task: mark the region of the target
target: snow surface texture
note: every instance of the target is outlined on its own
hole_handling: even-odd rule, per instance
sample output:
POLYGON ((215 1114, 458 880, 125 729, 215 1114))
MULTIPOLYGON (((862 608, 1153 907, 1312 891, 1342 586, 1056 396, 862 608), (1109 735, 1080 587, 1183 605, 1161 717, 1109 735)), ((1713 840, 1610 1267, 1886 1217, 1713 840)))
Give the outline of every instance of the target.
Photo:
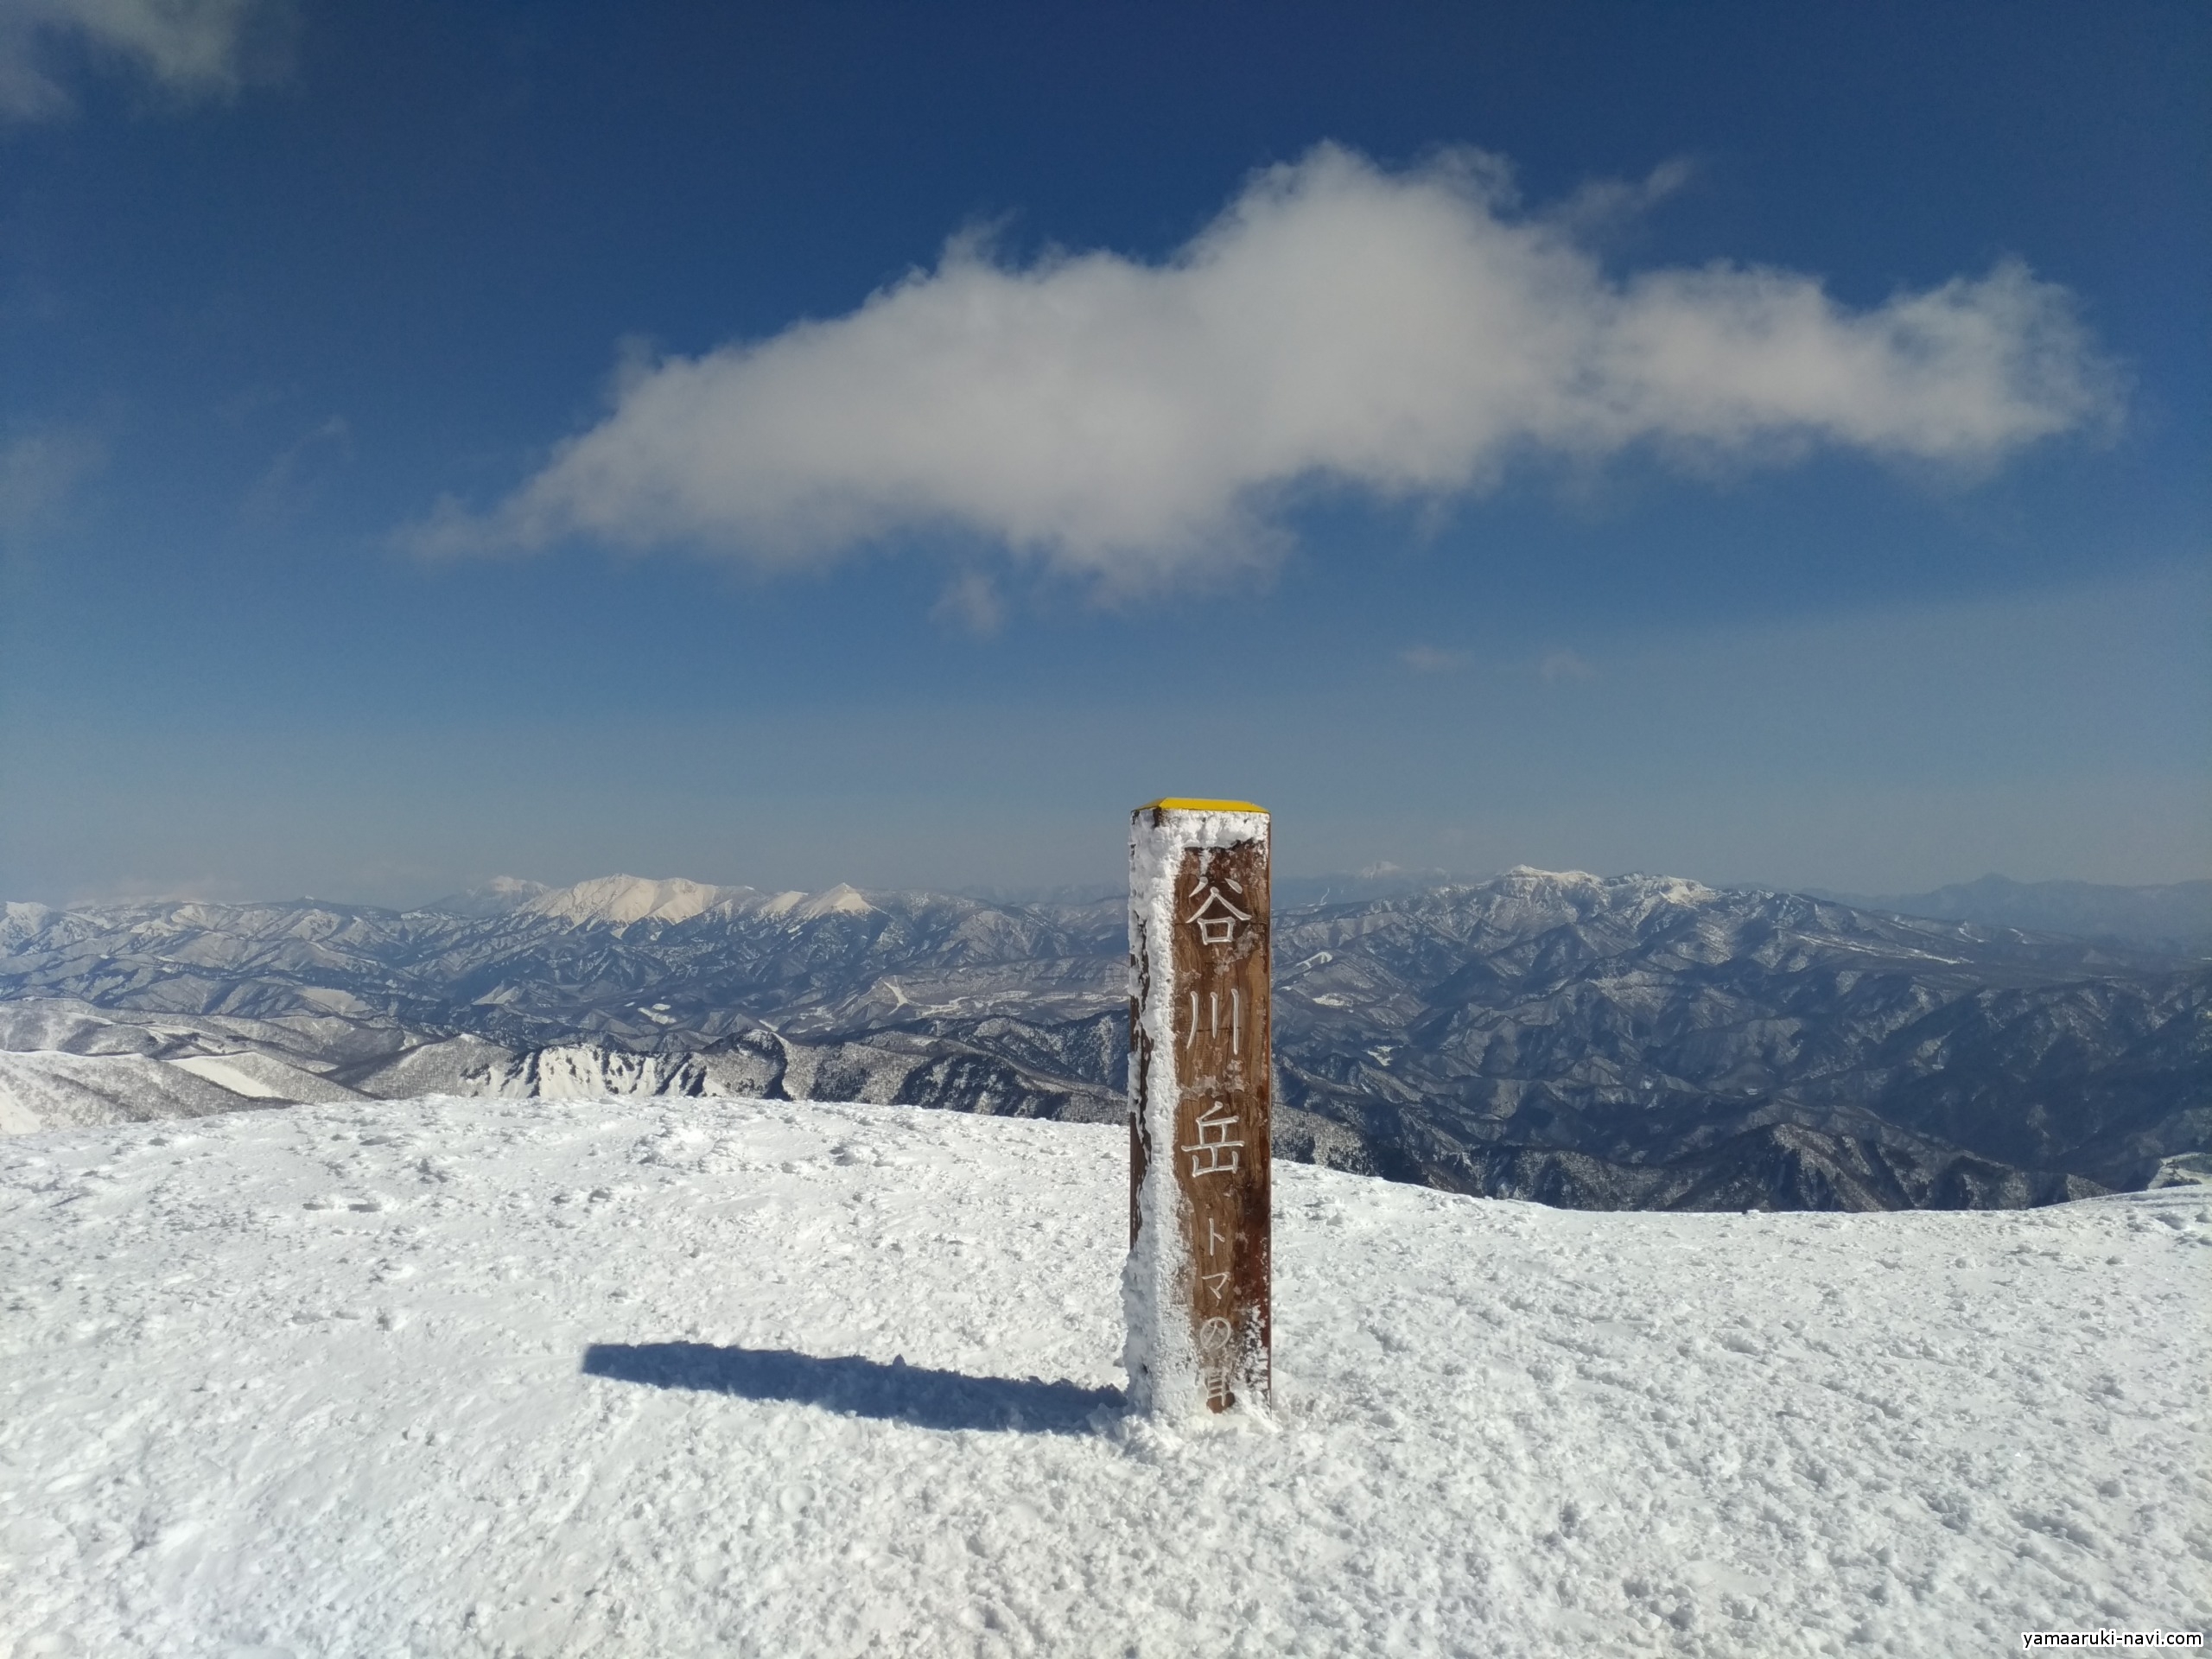
POLYGON ((1998 1654, 2038 1626, 2204 1627, 2212 1545, 2205 1454, 2207 1195, 2187 1189, 2010 1212, 1736 1216, 1562 1211, 1278 1166, 1276 1419, 1166 1423, 1123 1412, 1115 1393, 1127 1190, 1122 1129, 899 1109, 767 1102, 444 1100, 329 1105, 20 1136, 0 1148, 0 1651, 16 1655, 1125 1654, 1998 1654))
POLYGON ((1130 847, 1129 929, 1133 1008, 1150 1044, 1145 1102, 1139 1102, 1135 1070, 1130 1079, 1130 1111, 1142 1113, 1141 1132, 1151 1154, 1137 1197, 1138 1231, 1125 1262, 1122 1288, 1125 1332, 1123 1362, 1134 1406, 1159 1414, 1202 1408, 1205 1395, 1192 1324, 1192 1287, 1186 1205, 1176 1179, 1173 1161, 1180 1094, 1173 1030, 1173 931, 1179 922, 1177 885, 1185 855, 1190 849, 1223 849, 1250 842, 1269 846, 1270 819, 1266 812, 1147 809, 1133 813, 1130 847))

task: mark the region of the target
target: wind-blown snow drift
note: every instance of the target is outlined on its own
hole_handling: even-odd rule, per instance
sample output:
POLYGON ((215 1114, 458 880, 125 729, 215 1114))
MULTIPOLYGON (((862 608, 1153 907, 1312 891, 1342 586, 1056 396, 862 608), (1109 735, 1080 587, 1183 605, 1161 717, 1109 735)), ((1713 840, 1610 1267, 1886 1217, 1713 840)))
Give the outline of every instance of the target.
POLYGON ((2117 412, 2117 379, 2075 318, 2070 296, 2013 262, 1853 310, 1806 274, 1721 263, 1617 276, 1605 270, 1571 213, 1520 213, 1503 162, 1468 150, 1395 175, 1341 147, 1321 144, 1299 162, 1265 170, 1197 237, 1160 265, 1098 251, 1008 266, 976 237, 954 238, 938 266, 887 288, 849 315, 629 369, 613 410, 487 515, 448 501, 413 537, 431 551, 537 545, 579 534, 626 546, 698 543, 766 565, 810 563, 891 532, 950 525, 1037 556, 1065 572, 1125 588, 1252 559, 1273 545, 1269 493, 1305 478, 1357 486, 1389 497, 1448 495, 1483 486, 1519 452, 1594 460, 1642 444, 1700 461, 1770 459, 1825 443, 1912 461, 1980 464, 2117 412))
POLYGON ((2181 1624, 2205 1606, 2202 1280, 2212 1210, 2195 1189, 2005 1213, 1741 1216, 1578 1213, 1456 1197, 1295 1166, 1277 1169, 1277 1424, 1154 1425, 1116 1407, 1127 1138, 1122 1129, 788 1103, 430 1101, 334 1105, 14 1138, 0 1156, 0 1631, 22 1652, 594 1653, 1909 1654, 2000 1652, 2023 1627, 2181 1624))

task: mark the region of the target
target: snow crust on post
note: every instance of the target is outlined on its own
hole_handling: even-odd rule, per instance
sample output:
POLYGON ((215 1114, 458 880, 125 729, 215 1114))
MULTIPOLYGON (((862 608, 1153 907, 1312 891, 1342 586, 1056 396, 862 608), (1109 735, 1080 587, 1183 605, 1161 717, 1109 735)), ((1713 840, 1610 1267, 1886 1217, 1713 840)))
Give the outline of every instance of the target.
POLYGON ((1266 811, 1146 806, 1132 815, 1129 903, 1131 1058, 1128 1087, 1133 1136, 1151 1150, 1135 1192, 1135 1228, 1122 1284, 1126 1332, 1124 1355, 1130 1406, 1147 1414, 1181 1415, 1201 1412, 1205 1396, 1191 1315, 1192 1293, 1188 1208, 1173 1171, 1181 1088, 1171 996, 1150 995, 1153 977, 1172 975, 1179 875, 1186 851, 1256 842, 1266 855, 1271 819, 1266 811))

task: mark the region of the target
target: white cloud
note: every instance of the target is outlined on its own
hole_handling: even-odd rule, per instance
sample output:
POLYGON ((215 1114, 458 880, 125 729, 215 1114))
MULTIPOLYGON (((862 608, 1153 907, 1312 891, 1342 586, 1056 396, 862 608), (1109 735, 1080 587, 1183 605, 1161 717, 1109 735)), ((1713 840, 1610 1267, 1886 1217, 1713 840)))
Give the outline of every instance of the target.
MULTIPOLYGON (((1108 590, 1128 590, 1262 559, 1281 543, 1285 489, 1310 482, 1438 500, 1486 487, 1516 456, 1541 453, 1595 461, 1641 445, 1686 464, 1779 461, 1824 443, 1904 460, 1979 465, 2117 413, 2115 379, 2075 318, 2069 295, 2013 263, 1854 311, 1803 274, 1723 264, 1610 276, 1587 246, 1588 225, 1638 196, 1587 193, 1549 215, 1518 212, 1501 162, 1467 151, 1396 175, 1336 146, 1262 174, 1188 245, 1159 265, 1098 251, 1009 264, 973 237, 844 316, 626 371, 605 420, 562 445, 541 473, 486 515, 447 500, 412 538, 430 551, 526 548, 576 536, 628 547, 696 545, 769 567, 810 563, 907 531, 966 531, 1108 590)), ((1664 171, 1640 190, 1648 199, 1678 181, 1664 171)))
POLYGON ((1547 683, 1557 683, 1562 681, 1589 681, 1597 677, 1597 671, 1587 660, 1570 650, 1559 649, 1549 652, 1541 660, 1537 670, 1540 677, 1547 683))
POLYGON ((266 42, 268 28, 289 10, 283 0, 0 0, 0 117, 29 121, 67 114, 74 105, 54 65, 54 57, 72 45, 90 47, 97 55, 125 60, 169 94, 188 99, 234 94, 247 77, 247 60, 257 41, 266 42))

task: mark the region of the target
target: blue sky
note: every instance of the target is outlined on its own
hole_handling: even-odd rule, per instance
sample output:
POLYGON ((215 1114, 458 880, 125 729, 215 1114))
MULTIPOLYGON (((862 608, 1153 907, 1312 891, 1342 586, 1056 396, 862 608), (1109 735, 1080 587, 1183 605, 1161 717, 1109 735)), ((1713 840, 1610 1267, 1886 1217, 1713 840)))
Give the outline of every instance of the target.
POLYGON ((0 894, 49 902, 143 893, 414 901, 504 870, 561 881, 618 869, 772 887, 1112 885, 1129 806, 1160 792, 1243 796, 1274 807, 1285 868, 1571 867, 1891 892, 1984 874, 2146 882, 2212 874, 2212 574, 2207 565, 2212 29, 2201 5, 705 8, 219 3, 174 8, 41 0, 0 15, 0 894))

